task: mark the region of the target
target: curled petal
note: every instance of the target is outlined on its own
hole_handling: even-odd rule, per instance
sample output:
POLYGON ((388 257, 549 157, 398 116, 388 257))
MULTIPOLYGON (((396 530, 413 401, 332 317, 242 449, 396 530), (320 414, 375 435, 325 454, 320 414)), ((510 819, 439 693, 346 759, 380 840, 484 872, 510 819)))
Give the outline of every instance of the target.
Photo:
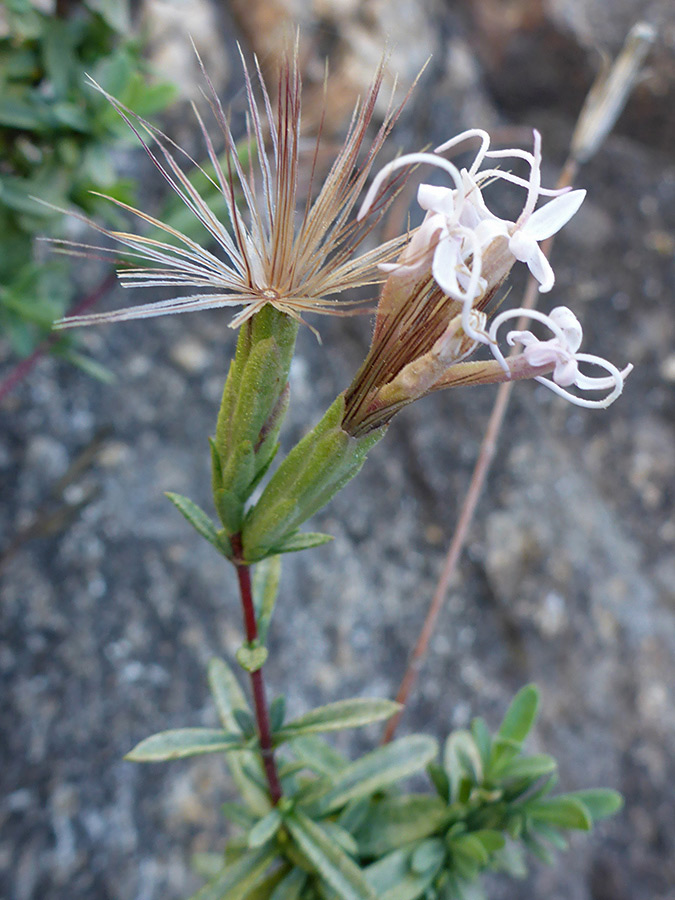
POLYGON ((539 247, 535 239, 523 229, 515 231, 509 241, 509 248, 517 260, 526 263, 531 273, 540 284, 539 292, 549 292, 553 286, 555 281, 554 272, 544 253, 539 247))
POLYGON ((392 173, 402 167, 426 163, 442 169, 448 173, 454 181, 456 189, 462 193, 462 180, 460 171, 449 161, 429 153, 420 152, 406 154, 394 160, 383 167, 373 181, 357 214, 357 221, 363 219, 371 207, 382 185, 392 173))
POLYGON ((522 231, 536 241, 542 241, 557 233, 572 217, 578 210, 586 195, 586 190, 574 190, 553 199, 534 212, 522 227, 522 231))
POLYGON ((561 306, 553 309, 550 314, 550 318, 560 327, 565 336, 568 346, 572 352, 576 352, 581 345, 583 334, 581 325, 575 314, 567 307, 561 306))
POLYGON ((475 174, 482 163, 488 150, 490 143, 490 137, 488 133, 482 129, 470 129, 463 132, 435 148, 434 153, 441 153, 473 137, 479 137, 481 141, 481 145, 471 166, 470 170, 470 174, 475 174))
MULTIPOLYGON (((623 389, 624 375, 609 361, 595 355, 583 353, 576 353, 576 361, 588 362, 601 367, 611 374, 609 378, 593 379, 593 390, 604 389, 611 386, 612 390, 606 397, 595 400, 579 397, 566 390, 545 377, 537 376, 535 380, 547 387, 573 404, 585 408, 607 408, 619 397, 623 389)), ((579 381, 586 380, 588 376, 582 376, 574 383, 581 388, 579 381)), ((633 369, 629 367, 627 374, 633 369)))

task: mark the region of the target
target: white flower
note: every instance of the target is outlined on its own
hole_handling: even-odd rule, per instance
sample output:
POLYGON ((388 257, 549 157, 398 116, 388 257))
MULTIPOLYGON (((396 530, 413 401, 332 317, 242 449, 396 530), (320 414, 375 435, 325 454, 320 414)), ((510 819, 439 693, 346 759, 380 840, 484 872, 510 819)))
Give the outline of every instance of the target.
POLYGON ((563 306, 554 308, 549 316, 535 310, 515 309, 502 312, 492 321, 489 333, 493 355, 508 372, 508 365, 497 343, 497 333, 502 324, 510 319, 526 316, 542 323, 550 329, 555 337, 543 342, 530 331, 509 331, 506 337, 507 344, 513 346, 517 343, 524 347, 522 355, 532 367, 553 366, 552 380, 542 376, 534 376, 536 380, 575 405, 588 408, 606 408, 622 393, 624 380, 633 369, 633 365, 628 365, 621 371, 611 363, 598 356, 578 352, 583 338, 582 328, 577 318, 569 308, 563 306), (579 397, 564 389, 573 385, 582 390, 611 390, 606 397, 596 400, 579 397), (585 376, 579 369, 579 362, 587 362, 605 369, 610 377, 585 376))
POLYGON ((538 244, 556 234, 572 217, 578 210, 586 195, 586 190, 564 191, 549 191, 541 188, 541 134, 535 129, 533 133, 533 153, 515 149, 491 151, 482 146, 483 156, 493 159, 517 157, 526 160, 530 166, 530 177, 527 181, 497 169, 482 171, 481 177, 494 176, 527 187, 528 192, 525 204, 517 222, 509 224, 509 249, 517 260, 526 263, 531 273, 539 283, 541 292, 549 292, 554 285, 555 277, 551 265, 538 244), (537 200, 542 194, 553 195, 554 199, 535 211, 537 200))
MULTIPOLYGON (((468 337, 488 344, 487 336, 473 330, 469 314, 474 305, 487 290, 490 273, 483 272, 484 251, 498 238, 503 238, 514 260, 525 262, 533 275, 540 282, 540 291, 549 291, 554 283, 553 271, 538 243, 556 233, 576 212, 585 196, 585 191, 550 190, 541 187, 541 136, 534 130, 533 152, 516 149, 489 151, 489 134, 481 129, 470 129, 436 148, 435 155, 473 138, 480 138, 480 146, 469 169, 459 169, 447 160, 430 153, 406 154, 384 167, 373 182, 359 212, 359 218, 363 217, 371 206, 382 184, 395 170, 405 166, 426 163, 442 169, 451 176, 454 186, 446 187, 427 184, 420 184, 417 200, 427 215, 396 263, 387 263, 380 267, 387 272, 423 270, 430 267, 435 281, 448 296, 462 304, 462 324, 468 337), (515 222, 498 218, 486 205, 481 189, 487 179, 501 179, 528 189, 523 211, 515 222), (479 170, 486 158, 497 159, 506 157, 524 159, 531 166, 528 180, 497 168, 479 170), (541 196, 553 196, 552 200, 536 211, 535 206, 541 196)), ((496 277, 503 278, 503 270, 496 277)))
POLYGON ((545 240, 558 232, 578 210, 586 195, 586 190, 575 190, 554 199, 531 214, 522 226, 517 225, 509 241, 509 248, 517 260, 526 263, 531 273, 540 284, 539 292, 549 292, 553 286, 555 279, 553 270, 547 258, 539 246, 539 242, 545 240))

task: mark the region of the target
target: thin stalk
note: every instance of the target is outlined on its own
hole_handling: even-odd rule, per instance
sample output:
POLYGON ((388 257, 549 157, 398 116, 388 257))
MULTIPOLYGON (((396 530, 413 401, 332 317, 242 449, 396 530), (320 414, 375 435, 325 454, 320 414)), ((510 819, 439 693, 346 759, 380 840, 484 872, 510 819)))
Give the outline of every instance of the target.
MULTIPOLYGON (((282 790, 274 756, 269 716, 265 692, 262 668, 250 673, 255 713, 263 765, 269 788, 272 804, 276 805, 282 796, 282 790)), ((257 639, 258 633, 253 600, 250 565, 235 563, 241 598, 244 624, 247 641, 251 643, 257 639)), ((240 535, 233 535, 231 541, 235 553, 238 557, 242 549, 240 535)))
MULTIPOLYGON (((501 384, 490 416, 468 487, 429 608, 395 699, 401 706, 398 712, 387 722, 381 742, 385 744, 392 740, 428 651, 429 644, 446 597, 447 590, 465 545, 471 523, 494 457, 500 433, 514 384, 512 380, 501 384)), ((570 156, 563 167, 556 188, 562 188, 571 185, 578 171, 578 163, 570 156)), ((538 282, 531 276, 528 281, 521 306, 526 309, 535 309, 538 297, 538 282)), ((553 237, 539 245, 546 256, 550 255, 553 237)), ((517 321, 516 330, 525 330, 528 320, 524 315, 517 321)), ((515 346, 510 355, 519 351, 515 346)))

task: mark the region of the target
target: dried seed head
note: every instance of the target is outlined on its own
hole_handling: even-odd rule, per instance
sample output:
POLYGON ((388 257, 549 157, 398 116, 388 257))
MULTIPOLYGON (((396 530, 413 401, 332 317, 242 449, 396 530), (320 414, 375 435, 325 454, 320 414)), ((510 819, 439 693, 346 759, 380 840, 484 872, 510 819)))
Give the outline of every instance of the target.
POLYGON ((256 79, 262 102, 256 100, 253 81, 244 63, 248 108, 247 153, 235 143, 228 119, 206 74, 209 106, 225 144, 224 157, 218 153, 199 112, 195 111, 212 171, 196 166, 223 199, 229 221, 222 223, 179 163, 181 153, 192 165, 198 165, 162 133, 107 95, 111 103, 134 131, 154 165, 202 226, 216 247, 213 252, 169 224, 111 198, 107 198, 156 229, 150 237, 90 225, 116 242, 119 249, 84 247, 61 240, 57 245, 66 252, 99 251, 113 253, 132 265, 119 272, 124 287, 180 287, 184 292, 181 296, 111 312, 67 318, 56 324, 62 328, 229 306, 243 307, 230 324, 236 327, 268 303, 298 320, 310 312, 344 314, 353 302, 338 299, 342 292, 383 281, 377 266, 393 258, 406 240, 400 237, 355 256, 357 250, 376 225, 402 181, 377 194, 369 220, 356 223, 351 215, 377 154, 403 107, 390 109, 371 142, 367 139, 384 72, 381 63, 366 97, 356 105, 346 138, 323 182, 316 190, 320 132, 308 168, 310 173, 307 197, 299 213, 301 86, 296 56, 287 59, 281 67, 275 110, 256 61, 256 79))

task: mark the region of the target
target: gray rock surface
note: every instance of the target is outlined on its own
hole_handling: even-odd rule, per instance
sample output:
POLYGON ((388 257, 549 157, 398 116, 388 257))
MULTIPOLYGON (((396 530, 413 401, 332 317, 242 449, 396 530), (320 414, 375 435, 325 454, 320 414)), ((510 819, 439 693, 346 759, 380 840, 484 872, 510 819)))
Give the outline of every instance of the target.
MULTIPOLYGON (((230 791, 223 764, 215 758, 144 767, 121 761, 136 741, 164 727, 216 724, 205 682, 205 665, 217 653, 231 658, 242 636, 233 574, 187 527, 161 493, 172 489, 210 506, 207 446, 233 341, 225 313, 203 313, 111 327, 82 335, 87 346, 118 378, 105 386, 47 358, 0 409, 1 561, 0 716, 3 733, 0 812, 0 894, 8 900, 179 900, 198 885, 187 865, 190 852, 222 848, 223 826, 218 804, 230 791), (79 459, 66 487, 57 483, 79 459)), ((675 896, 675 695, 675 527, 672 514, 675 461, 675 355, 674 342, 675 160, 637 130, 612 139, 579 177, 589 199, 555 246, 556 289, 544 306, 568 303, 583 321, 588 350, 637 366, 621 399, 607 412, 573 409, 534 383, 518 385, 467 551, 439 623, 423 676, 402 727, 442 735, 480 713, 495 725, 515 690, 530 679, 540 684, 545 702, 532 745, 559 758, 563 789, 610 785, 626 794, 626 810, 547 869, 535 864, 527 883, 494 882, 491 898, 565 900, 672 900, 675 896)), ((365 471, 313 523, 337 538, 314 552, 287 556, 266 671, 271 693, 286 692, 291 713, 349 695, 393 695, 437 577, 495 392, 474 388, 434 396, 404 411, 369 457, 365 471)), ((472 124, 535 126, 542 130, 551 183, 572 130, 565 68, 558 70, 558 102, 544 109, 525 95, 499 106, 470 44, 472 17, 433 6, 438 29, 425 33, 435 54, 422 89, 393 138, 391 152, 433 142, 472 124)), ((288 447, 349 381, 368 347, 369 322, 363 317, 319 321, 323 345, 304 330, 292 371, 292 406, 284 437, 288 447)), ((375 733, 341 738, 346 750, 364 749, 375 733)), ((105 304, 120 305, 130 299, 117 291, 105 304)), ((224 41, 236 79, 230 36, 224 41)))

